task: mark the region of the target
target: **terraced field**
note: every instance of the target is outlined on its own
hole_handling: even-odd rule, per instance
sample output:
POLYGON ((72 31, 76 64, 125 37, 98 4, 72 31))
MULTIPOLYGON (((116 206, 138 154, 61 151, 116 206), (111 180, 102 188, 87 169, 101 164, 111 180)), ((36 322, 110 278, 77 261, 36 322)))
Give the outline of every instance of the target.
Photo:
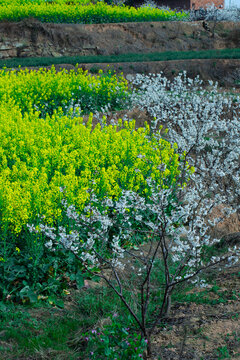
POLYGON ((1 29, 0 50, 0 224, 0 359, 85 359, 183 359, 237 359, 240 355, 239 310, 240 285, 239 280, 240 231, 239 204, 240 159, 239 28, 238 22, 211 24, 211 31, 205 33, 200 22, 185 22, 191 14, 146 6, 138 9, 125 6, 60 0, 51 1, 3 0, 0 6, 1 29), (135 53, 128 50, 133 43, 136 48, 135 53))

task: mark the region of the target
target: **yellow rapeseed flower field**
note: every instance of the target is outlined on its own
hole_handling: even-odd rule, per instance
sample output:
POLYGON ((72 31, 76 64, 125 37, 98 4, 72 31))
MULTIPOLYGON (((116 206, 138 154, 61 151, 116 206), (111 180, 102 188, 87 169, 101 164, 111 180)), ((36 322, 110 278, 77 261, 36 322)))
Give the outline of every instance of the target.
POLYGON ((125 6, 112 6, 102 1, 97 1, 94 3, 88 0, 71 0, 71 2, 66 0, 33 0, 1 0, 0 9, 0 20, 18 21, 28 17, 34 17, 43 22, 66 23, 102 23, 148 21, 155 21, 180 20, 189 16, 184 12, 177 12, 174 10, 168 10, 160 9, 149 6, 137 8, 125 6))
POLYGON ((121 76, 100 73, 94 77, 81 70, 57 72, 53 66, 49 72, 43 69, 36 71, 23 70, 15 71, 0 70, 0 219, 2 228, 8 226, 15 234, 19 234, 25 225, 36 219, 38 215, 44 216, 47 223, 52 224, 62 220, 62 195, 60 187, 66 187, 66 198, 69 204, 74 204, 80 213, 89 198, 88 189, 92 187, 100 200, 104 196, 119 198, 122 189, 133 190, 147 197, 149 189, 146 180, 150 174, 162 188, 167 187, 174 182, 179 173, 179 157, 174 147, 160 137, 150 136, 148 126, 136 130, 134 121, 123 123, 120 119, 118 125, 101 127, 100 124, 92 128, 92 114, 89 115, 88 123, 84 126, 82 117, 68 114, 64 109, 65 104, 68 108, 72 100, 81 107, 98 103, 102 106, 109 103, 114 107, 119 106, 119 98, 124 100, 129 96, 128 82, 121 76))
POLYGON ((128 84, 126 79, 121 75, 112 74, 111 72, 104 74, 101 71, 95 76, 88 74, 88 71, 84 71, 80 68, 75 70, 68 71, 64 69, 58 73, 53 65, 50 70, 42 68, 37 71, 28 69, 15 71, 0 70, 0 101, 5 101, 11 99, 19 106, 23 112, 33 109, 40 111, 41 115, 51 114, 60 107, 65 114, 69 106, 78 106, 84 113, 99 110, 104 106, 109 104, 112 109, 120 109, 126 101, 129 95, 128 84))
POLYGON ((38 113, 31 110, 22 114, 21 110, 11 102, 0 104, 0 212, 2 219, 2 224, 9 224, 14 232, 19 233, 25 224, 36 218, 38 214, 45 216, 48 223, 52 224, 56 219, 61 220, 61 203, 62 195, 59 190, 60 186, 66 186, 66 197, 69 204, 75 204, 76 208, 80 211, 88 198, 89 194, 86 190, 93 186, 98 197, 111 196, 119 196, 122 188, 131 189, 146 195, 147 189, 146 178, 150 170, 160 185, 167 184, 166 179, 172 176, 173 182, 178 173, 178 156, 168 142, 162 139, 149 141, 147 136, 149 131, 148 127, 135 130, 134 123, 125 123, 124 128, 119 121, 119 126, 107 126, 102 129, 99 125, 92 129, 91 122, 92 117, 90 114, 87 126, 82 124, 82 118, 73 118, 60 115, 56 113, 51 116, 47 115, 45 119, 41 118, 38 113), (166 168, 164 172, 159 171, 158 166, 164 163, 166 168), (91 185, 94 178, 95 183, 91 185))

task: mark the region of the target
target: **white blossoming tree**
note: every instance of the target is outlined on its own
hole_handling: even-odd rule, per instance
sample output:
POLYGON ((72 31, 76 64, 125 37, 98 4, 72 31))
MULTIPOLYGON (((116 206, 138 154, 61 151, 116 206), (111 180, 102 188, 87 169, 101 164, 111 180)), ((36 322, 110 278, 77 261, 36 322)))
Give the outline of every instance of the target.
MULTIPOLYGON (((213 231, 222 218, 214 219, 210 215, 217 205, 224 205, 223 217, 228 216, 239 209, 239 191, 240 169, 239 164, 240 142, 239 98, 228 95, 220 95, 216 85, 211 84, 209 91, 202 89, 200 79, 193 80, 178 76, 172 83, 161 75, 154 76, 137 76, 134 84, 137 88, 133 95, 133 103, 147 110, 155 119, 152 125, 153 134, 160 123, 168 128, 168 141, 178 144, 178 151, 182 160, 178 179, 166 188, 160 187, 150 175, 147 180, 150 193, 144 197, 135 192, 123 190, 119 199, 104 198, 101 202, 90 188, 90 201, 81 213, 77 212, 74 206, 63 201, 67 217, 73 221, 68 230, 62 227, 58 229, 41 224, 39 229, 47 238, 46 246, 53 251, 58 245, 75 255, 87 272, 102 277, 119 297, 135 320, 144 338, 148 341, 148 355, 151 355, 151 336, 156 327, 169 313, 171 306, 171 295, 179 284, 189 281, 194 281, 204 270, 221 263, 221 267, 234 265, 239 259, 240 251, 239 246, 230 247, 224 256, 206 256, 206 248, 216 245, 220 240, 213 231), (149 304, 153 296, 153 274, 156 269, 161 272, 159 286, 161 302, 155 304, 154 317, 149 315, 149 304), (125 279, 131 269, 138 276, 133 289, 125 279), (128 300, 126 293, 130 291, 135 301, 134 307, 128 300), (192 175, 188 170, 188 163, 196 168, 192 175), (143 251, 142 243, 148 243, 147 251, 143 251)), ((32 232, 39 232, 32 224, 28 229, 32 232)))

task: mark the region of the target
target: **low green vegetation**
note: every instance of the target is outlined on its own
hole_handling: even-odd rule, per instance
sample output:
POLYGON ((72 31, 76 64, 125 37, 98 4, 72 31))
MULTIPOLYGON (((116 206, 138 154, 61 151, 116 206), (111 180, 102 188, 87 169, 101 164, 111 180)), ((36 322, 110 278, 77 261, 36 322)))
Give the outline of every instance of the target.
POLYGON ((71 310, 70 315, 66 312, 61 313, 58 309, 54 309, 43 305, 36 307, 25 307, 13 305, 5 305, 0 302, 0 317, 1 323, 0 327, 1 339, 4 339, 0 346, 1 352, 0 359, 17 359, 22 357, 27 358, 31 356, 36 356, 42 353, 50 359, 60 358, 59 356, 68 356, 68 359, 77 359, 74 349, 67 345, 67 341, 70 336, 79 330, 79 327, 87 324, 87 316, 85 322, 71 310))
POLYGON ((132 53, 115 55, 110 55, 106 56, 102 55, 92 56, 76 56, 68 57, 70 56, 56 57, 21 58, 5 59, 0 59, 0 68, 6 67, 9 68, 16 68, 20 66, 25 67, 29 66, 34 67, 47 66, 51 65, 64 64, 70 64, 74 65, 78 64, 97 63, 107 63, 132 62, 155 61, 180 60, 189 59, 240 59, 240 51, 239 47, 234 49, 209 50, 193 51, 181 51, 175 52, 171 51, 158 53, 154 53, 136 54, 132 53))
POLYGON ((199 304, 207 304, 214 305, 222 303, 226 303, 230 300, 236 300, 238 299, 238 295, 236 291, 235 290, 231 291, 226 290, 222 291, 220 287, 216 285, 215 284, 212 288, 200 291, 201 292, 190 293, 182 297, 177 294, 178 301, 189 302, 193 302, 199 304), (213 299, 212 295, 215 295, 213 299))
MULTIPOLYGON (((143 353, 146 345, 139 340, 139 335, 134 321, 126 312, 125 307, 117 296, 107 287, 95 282, 90 282, 92 287, 88 289, 83 289, 76 291, 72 286, 63 297, 62 305, 48 301, 48 297, 42 297, 36 304, 24 305, 0 302, 0 334, 2 342, 0 346, 2 359, 14 360, 23 357, 44 356, 50 359, 64 359, 67 353, 68 359, 76 360, 80 358, 87 359, 106 359, 108 355, 110 359, 118 358, 120 350, 124 360, 138 356, 143 353), (131 350, 133 346, 135 351, 131 350)), ((200 291, 193 286, 179 286, 173 298, 173 308, 178 307, 187 303, 208 304, 214 307, 221 303, 225 304, 233 299, 232 295, 220 287, 215 285, 210 286, 208 281, 209 288, 200 291), (216 298, 213 302, 213 294, 216 298)), ((226 344, 215 349, 216 359, 224 359, 231 354, 230 346, 239 343, 239 333, 228 334, 224 339, 226 344)), ((161 266, 160 262, 153 275, 154 281, 154 287, 158 287, 163 279, 158 276, 161 266)), ((157 291, 150 307, 154 311, 156 301, 161 302, 161 292, 157 291)), ((136 299, 129 294, 127 298, 134 307, 136 299)), ((167 320, 158 326, 170 330, 167 320)), ((136 280, 132 275, 128 280, 133 285, 136 280)), ((147 320, 151 322, 154 317, 153 311, 151 317, 147 320)), ((202 330, 200 335, 205 336, 202 330)), ((233 314, 235 317, 239 314, 233 314)))
POLYGON ((225 337, 224 335, 223 341, 227 345, 219 346, 216 350, 215 348, 215 353, 217 357, 217 360, 228 359, 235 359, 239 358, 240 354, 239 348, 240 342, 240 336, 239 332, 235 331, 231 333, 228 333, 225 337), (233 355, 232 357, 233 353, 231 349, 233 346, 235 347, 237 351, 234 351, 234 357, 233 355))

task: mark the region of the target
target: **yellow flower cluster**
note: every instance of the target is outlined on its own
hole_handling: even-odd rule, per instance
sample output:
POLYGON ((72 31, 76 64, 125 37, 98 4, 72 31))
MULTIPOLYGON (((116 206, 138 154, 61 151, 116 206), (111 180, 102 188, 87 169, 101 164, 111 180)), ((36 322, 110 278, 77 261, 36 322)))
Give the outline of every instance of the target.
POLYGON ((53 5, 56 4, 67 4, 70 6, 74 4, 75 5, 81 5, 86 4, 95 3, 98 1, 86 0, 1 0, 1 4, 4 5, 9 5, 13 3, 16 5, 31 5, 36 4, 34 5, 45 4, 53 5))
POLYGON ((78 104, 84 113, 100 109, 109 103, 112 109, 120 108, 128 97, 128 84, 126 79, 121 75, 111 74, 110 71, 104 75, 100 69, 99 74, 94 76, 89 74, 81 69, 72 70, 68 71, 64 69, 58 73, 53 65, 50 71, 42 68, 38 71, 34 70, 29 70, 7 71, 6 69, 0 70, 0 101, 5 101, 10 99, 14 100, 15 104, 19 105, 22 111, 29 111, 32 109, 36 109, 40 111, 42 115, 52 114, 54 110, 60 107, 65 111, 72 104, 78 104))
POLYGON ((149 6, 136 9, 135 7, 119 6, 111 6, 101 1, 94 4, 87 0, 51 0, 47 1, 43 0, 37 0, 33 1, 25 0, 1 0, 0 11, 0 20, 18 21, 28 17, 34 17, 43 22, 72 23, 104 23, 140 21, 153 21, 180 20, 188 16, 186 13, 169 10, 163 10, 149 6))
POLYGON ((149 130, 147 126, 136 130, 134 122, 122 124, 120 119, 118 126, 107 126, 101 129, 100 125, 92 128, 92 115, 89 116, 89 120, 86 126, 82 124, 82 118, 73 118, 65 116, 56 112, 51 116, 47 114, 45 119, 40 117, 38 113, 30 109, 29 112, 22 113, 12 100, 7 103, 0 103, 0 214, 2 226, 8 224, 13 232, 19 233, 25 224, 35 219, 38 214, 45 216, 45 220, 50 224, 62 219, 61 206, 62 194, 59 190, 60 186, 66 186, 66 198, 69 204, 74 204, 80 212, 89 196, 86 190, 93 186, 99 198, 106 196, 119 196, 122 188, 135 190, 143 194, 147 193, 147 184, 145 180, 151 171, 160 185, 166 187, 170 178, 172 182, 178 174, 179 161, 178 156, 168 142, 162 139, 158 140, 147 137, 149 130), (164 172, 158 169, 164 163, 164 172))

